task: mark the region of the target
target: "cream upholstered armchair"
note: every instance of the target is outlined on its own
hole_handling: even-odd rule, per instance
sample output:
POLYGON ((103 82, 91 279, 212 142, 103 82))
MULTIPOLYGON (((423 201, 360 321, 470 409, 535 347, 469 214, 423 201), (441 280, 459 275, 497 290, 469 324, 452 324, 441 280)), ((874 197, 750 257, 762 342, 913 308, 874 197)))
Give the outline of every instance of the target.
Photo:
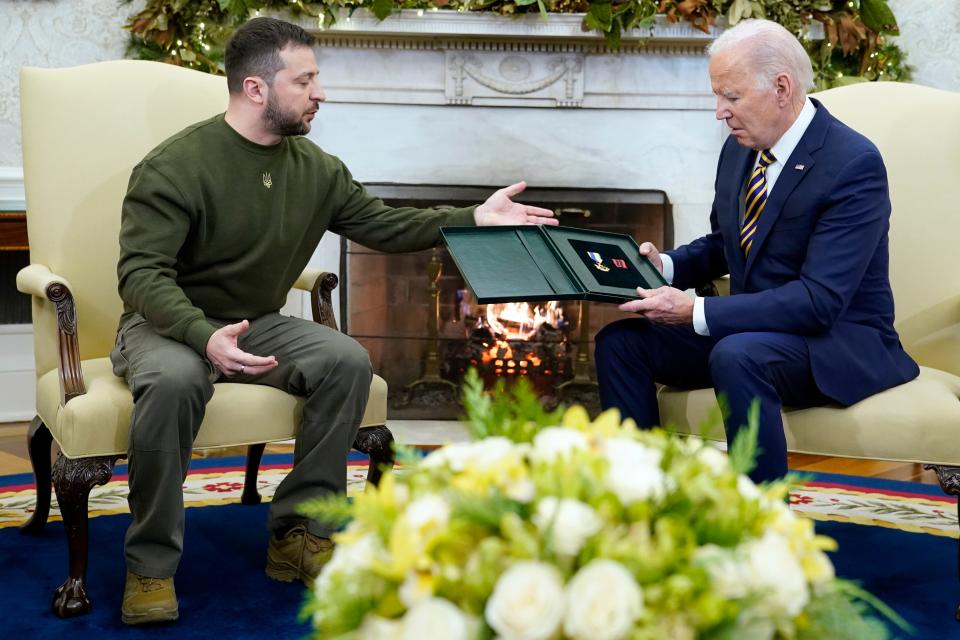
MULTIPOLYGON (((37 506, 31 519, 20 528, 23 533, 37 533, 44 527, 49 513, 51 476, 69 539, 69 576, 54 595, 53 610, 60 616, 82 615, 91 609, 85 586, 87 558, 87 502, 91 487, 109 481, 115 461, 126 456, 132 397, 123 379, 114 377, 109 359, 122 306, 117 290, 118 239, 121 204, 132 168, 158 143, 190 124, 225 110, 228 96, 225 79, 155 62, 115 61, 64 69, 24 68, 21 72, 21 104, 28 231, 31 263, 17 275, 18 290, 31 295, 37 379, 37 415, 28 431, 28 444, 37 484, 37 506), (59 445, 60 453, 51 471, 51 437, 59 445)), ((265 443, 294 438, 301 418, 302 400, 270 386, 218 383, 194 447, 201 449, 250 444, 243 503, 257 503, 256 476, 265 443)), ((386 427, 386 383, 376 375, 355 447, 372 455, 368 480, 376 484, 382 466, 392 464, 391 436, 386 427)), ((337 283, 336 275, 307 269, 294 286, 311 292, 314 319, 336 328, 329 295, 337 283)))
MULTIPOLYGON (((945 492, 960 495, 960 269, 956 247, 960 233, 960 94, 908 84, 880 82, 856 84, 830 90, 814 95, 838 118, 876 143, 887 166, 892 209, 890 236, 890 277, 896 305, 897 327, 906 351, 922 366, 918 379, 868 398, 848 408, 830 406, 784 411, 784 423, 789 451, 845 457, 917 462, 934 467, 945 492)), ((716 403, 712 390, 683 391, 664 387, 659 394, 661 417, 668 429, 696 434, 716 403)))

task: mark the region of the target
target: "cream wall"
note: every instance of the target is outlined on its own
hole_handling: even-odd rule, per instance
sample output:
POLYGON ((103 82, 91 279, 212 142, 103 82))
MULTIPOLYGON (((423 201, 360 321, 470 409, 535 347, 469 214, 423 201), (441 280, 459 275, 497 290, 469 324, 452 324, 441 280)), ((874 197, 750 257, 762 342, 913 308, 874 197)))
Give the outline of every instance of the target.
MULTIPOLYGON (((59 67, 124 57, 128 34, 121 28, 126 16, 143 3, 137 0, 132 5, 121 5, 119 0, 0 0, 0 102, 0 170, 20 167, 22 163, 19 129, 19 108, 18 71, 22 65, 59 67)), ((911 63, 916 67, 915 82, 960 92, 960 3, 956 0, 890 0, 902 28, 901 45, 909 54, 911 63)))
POLYGON ((121 6, 119 0, 0 0, 0 104, 0 167, 18 167, 22 165, 20 140, 19 93, 18 73, 21 66, 61 67, 124 57, 128 34, 122 28, 126 16, 144 3, 138 0, 134 4, 121 6))

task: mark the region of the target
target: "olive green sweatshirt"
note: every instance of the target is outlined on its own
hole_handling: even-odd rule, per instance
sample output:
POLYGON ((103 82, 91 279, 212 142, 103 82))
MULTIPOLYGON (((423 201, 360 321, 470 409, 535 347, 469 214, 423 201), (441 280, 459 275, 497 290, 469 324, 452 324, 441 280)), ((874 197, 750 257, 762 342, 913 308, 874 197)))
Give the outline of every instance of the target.
POLYGON ((123 204, 120 236, 119 293, 125 304, 124 320, 132 311, 142 314, 159 334, 184 342, 202 355, 215 328, 207 318, 238 321, 278 311, 327 229, 378 251, 399 252, 425 249, 438 243, 440 225, 473 225, 473 207, 443 211, 388 207, 356 182, 342 162, 303 137, 285 137, 278 145, 262 146, 249 141, 232 129, 222 114, 189 127, 162 143, 134 168, 123 204))

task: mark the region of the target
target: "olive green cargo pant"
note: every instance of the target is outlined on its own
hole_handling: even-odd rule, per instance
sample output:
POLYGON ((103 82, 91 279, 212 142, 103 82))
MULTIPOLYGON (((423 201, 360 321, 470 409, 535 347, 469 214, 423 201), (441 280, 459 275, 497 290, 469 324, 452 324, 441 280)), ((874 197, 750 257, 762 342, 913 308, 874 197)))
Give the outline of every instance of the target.
MULTIPOLYGON (((182 553, 184 534, 184 508, 182 488, 191 457, 193 443, 214 390, 213 382, 222 377, 209 361, 184 344, 157 334, 145 319, 135 314, 121 326, 111 358, 115 374, 127 380, 135 401, 130 428, 128 458, 129 504, 133 519, 124 540, 127 569, 141 575, 158 578, 174 576, 182 553)), ((346 491, 346 459, 366 406, 372 374, 368 353, 352 338, 323 325, 273 313, 251 321, 249 330, 238 338, 238 348, 255 355, 277 357, 278 366, 265 374, 230 377, 231 382, 268 385, 305 398, 302 426, 295 444, 293 469, 279 485, 269 509, 268 528, 272 531, 305 521, 295 510, 298 504, 310 498, 346 491)), ((329 538, 331 526, 311 520, 307 525, 313 534, 329 538)), ((228 324, 210 320, 217 326, 228 324)))

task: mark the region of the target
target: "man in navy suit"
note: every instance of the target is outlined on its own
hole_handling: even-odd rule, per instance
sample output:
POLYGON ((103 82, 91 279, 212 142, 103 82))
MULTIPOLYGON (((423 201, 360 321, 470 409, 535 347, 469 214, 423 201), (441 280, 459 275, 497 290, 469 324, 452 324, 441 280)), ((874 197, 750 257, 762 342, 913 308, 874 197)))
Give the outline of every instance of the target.
POLYGON ((760 454, 751 477, 758 482, 782 477, 788 469, 780 406, 805 407, 835 402, 846 406, 918 376, 919 368, 902 348, 894 326, 894 304, 888 276, 888 232, 891 207, 884 163, 874 144, 842 123, 806 94, 814 78, 809 58, 797 39, 777 23, 750 19, 725 32, 710 46, 710 79, 717 101, 716 116, 732 129, 719 157, 709 234, 674 250, 660 254, 650 242, 640 248, 673 286, 650 290, 638 289, 639 298, 619 307, 641 316, 610 323, 596 337, 596 360, 603 407, 616 407, 644 428, 659 424, 655 382, 682 388, 713 387, 730 409, 725 421, 728 443, 745 422, 753 399, 760 399, 760 454), (730 296, 691 298, 682 291, 730 274, 730 296))

